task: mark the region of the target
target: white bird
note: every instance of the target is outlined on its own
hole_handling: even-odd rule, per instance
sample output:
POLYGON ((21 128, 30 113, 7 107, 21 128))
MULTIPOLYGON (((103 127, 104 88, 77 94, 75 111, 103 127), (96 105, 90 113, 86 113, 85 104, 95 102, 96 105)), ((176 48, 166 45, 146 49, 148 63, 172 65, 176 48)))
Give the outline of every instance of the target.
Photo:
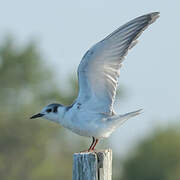
POLYGON ((90 48, 84 55, 78 68, 79 91, 78 96, 74 102, 71 106, 64 106, 60 104, 51 104, 43 108, 41 112, 31 117, 31 119, 41 117, 52 121, 58 123, 64 127, 79 135, 93 138, 93 142, 87 151, 95 150, 94 149, 99 139, 109 137, 114 130, 124 122, 128 119, 141 113, 141 109, 139 110, 128 113, 121 115, 116 114, 113 109, 113 106, 115 98, 118 81, 119 74, 119 70, 122 64, 123 60, 129 49, 133 47, 137 43, 137 39, 144 30, 159 17, 159 12, 155 12, 153 13, 147 14, 134 19, 120 27, 102 40, 90 48))

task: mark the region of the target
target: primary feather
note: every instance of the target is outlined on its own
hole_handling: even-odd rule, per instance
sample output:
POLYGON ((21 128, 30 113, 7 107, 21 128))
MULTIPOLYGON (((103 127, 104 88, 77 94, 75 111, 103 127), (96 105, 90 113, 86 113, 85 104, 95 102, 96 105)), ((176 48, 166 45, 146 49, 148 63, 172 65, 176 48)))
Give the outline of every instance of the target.
POLYGON ((110 114, 114 113, 113 112, 113 105, 116 93, 117 86, 118 82, 119 72, 122 62, 129 49, 133 47, 136 43, 137 39, 144 30, 153 22, 159 17, 159 12, 151 13, 150 14, 144 15, 133 20, 120 27, 101 41, 96 44, 85 53, 78 68, 79 92, 77 102, 92 104, 89 108, 95 109, 99 112, 110 114))

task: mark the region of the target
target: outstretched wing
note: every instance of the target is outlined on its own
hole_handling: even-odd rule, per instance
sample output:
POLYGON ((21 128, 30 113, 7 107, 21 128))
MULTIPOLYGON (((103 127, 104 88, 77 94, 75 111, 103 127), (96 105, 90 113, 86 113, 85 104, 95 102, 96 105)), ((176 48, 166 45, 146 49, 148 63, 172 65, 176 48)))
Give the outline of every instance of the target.
POLYGON ((92 105, 88 108, 93 108, 103 113, 112 113, 112 107, 114 102, 118 80, 119 74, 119 70, 124 57, 127 53, 130 48, 136 44, 136 40, 145 29, 159 17, 158 11, 153 13, 149 14, 136 18, 122 26, 109 35, 104 39, 96 44, 85 53, 78 68, 79 90, 77 101, 82 103, 87 102, 92 105))

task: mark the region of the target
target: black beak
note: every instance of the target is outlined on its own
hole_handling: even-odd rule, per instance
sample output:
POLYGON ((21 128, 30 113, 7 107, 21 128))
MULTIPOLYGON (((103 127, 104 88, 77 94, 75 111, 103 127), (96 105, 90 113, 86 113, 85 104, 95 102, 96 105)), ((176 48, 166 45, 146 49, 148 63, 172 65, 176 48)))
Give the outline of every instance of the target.
POLYGON ((40 113, 36 114, 29 118, 32 119, 41 117, 45 114, 40 113))

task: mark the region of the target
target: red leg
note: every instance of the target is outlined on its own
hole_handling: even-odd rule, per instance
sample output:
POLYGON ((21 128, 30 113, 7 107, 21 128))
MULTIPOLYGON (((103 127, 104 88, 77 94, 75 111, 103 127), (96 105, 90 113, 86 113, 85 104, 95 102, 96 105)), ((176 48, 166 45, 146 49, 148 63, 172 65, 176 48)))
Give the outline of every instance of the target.
POLYGON ((93 141, 88 150, 88 153, 91 149, 92 151, 92 148, 95 142, 95 138, 93 136, 93 141))
POLYGON ((99 140, 97 139, 96 139, 94 144, 92 148, 90 149, 93 150, 94 150, 94 149, 97 144, 99 140))

